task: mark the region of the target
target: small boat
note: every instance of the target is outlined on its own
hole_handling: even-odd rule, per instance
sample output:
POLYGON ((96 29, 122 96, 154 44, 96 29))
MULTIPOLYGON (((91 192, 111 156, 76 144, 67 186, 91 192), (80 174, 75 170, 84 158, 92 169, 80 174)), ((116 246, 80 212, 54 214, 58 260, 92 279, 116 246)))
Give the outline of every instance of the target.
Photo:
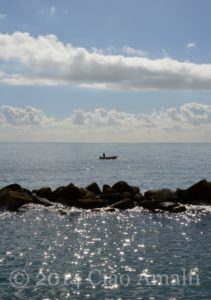
POLYGON ((118 156, 100 156, 99 159, 102 160, 113 160, 118 158, 118 156))

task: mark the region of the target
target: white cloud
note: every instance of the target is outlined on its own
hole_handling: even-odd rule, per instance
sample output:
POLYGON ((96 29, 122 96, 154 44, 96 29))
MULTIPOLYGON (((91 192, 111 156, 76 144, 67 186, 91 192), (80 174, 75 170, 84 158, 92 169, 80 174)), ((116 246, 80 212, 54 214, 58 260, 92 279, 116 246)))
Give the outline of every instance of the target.
POLYGON ((196 47, 196 43, 193 42, 191 43, 186 44, 186 48, 189 49, 195 48, 196 47))
POLYGON ((54 119, 52 118, 48 118, 42 111, 37 109, 30 106, 26 106, 25 108, 19 108, 5 105, 1 107, 1 114, 5 123, 5 125, 20 126, 48 126, 53 124, 54 123, 54 119))
POLYGON ((119 112, 115 110, 106 110, 103 108, 98 108, 91 112, 85 112, 81 110, 77 110, 73 112, 72 116, 66 120, 76 125, 97 127, 100 126, 109 126, 113 127, 118 126, 122 126, 126 128, 158 128, 164 130, 168 130, 175 127, 175 126, 182 129, 192 128, 196 126, 211 126, 211 105, 207 105, 195 103, 188 103, 183 105, 178 109, 174 108, 170 108, 165 110, 158 111, 154 111, 150 114, 135 114, 123 112, 119 112))
POLYGON ((105 48, 100 48, 92 47, 91 49, 93 53, 95 53, 103 55, 112 55, 118 52, 118 51, 115 47, 111 46, 109 46, 105 48))
POLYGON ((124 52, 122 53, 125 53, 131 56, 146 56, 147 53, 144 51, 140 49, 136 49, 128 46, 124 46, 126 47, 123 47, 122 51, 124 52))
POLYGON ((28 106, 24 108, 20 108, 8 106, 4 106, 0 108, 0 121, 1 133, 4 134, 4 130, 9 130, 9 139, 13 140, 17 134, 24 140, 71 141, 76 141, 81 142, 85 141, 94 142, 185 142, 211 142, 211 105, 207 105, 196 103, 187 103, 178 108, 170 108, 146 114, 140 113, 135 114, 112 110, 107 110, 103 108, 98 108, 92 111, 75 110, 68 118, 60 121, 48 116, 41 110, 28 106))
POLYGON ((6 20, 7 19, 7 15, 5 14, 0 14, 0 21, 6 20))
POLYGON ((16 32, 10 35, 8 34, 0 34, 0 58, 5 64, 10 64, 15 62, 22 66, 22 71, 10 68, 10 73, 7 74, 6 69, 2 70, 0 82, 15 85, 39 85, 67 85, 69 84, 94 88, 129 90, 141 90, 145 89, 170 90, 211 90, 211 64, 197 64, 189 62, 181 62, 168 57, 153 60, 145 57, 129 57, 121 55, 106 55, 92 51, 90 52, 84 48, 74 47, 69 44, 64 44, 53 35, 33 37, 26 33, 16 32))

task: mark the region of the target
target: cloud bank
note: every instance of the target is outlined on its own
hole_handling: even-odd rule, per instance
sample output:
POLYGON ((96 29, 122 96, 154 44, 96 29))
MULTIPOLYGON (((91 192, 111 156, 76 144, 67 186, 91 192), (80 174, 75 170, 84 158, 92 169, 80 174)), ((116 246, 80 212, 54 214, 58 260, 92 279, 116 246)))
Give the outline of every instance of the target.
POLYGON ((132 56, 116 55, 108 55, 93 51, 94 48, 90 51, 84 48, 75 47, 70 44, 64 44, 54 35, 50 35, 34 37, 28 33, 18 32, 11 34, 0 34, 0 60, 1 64, 0 83, 4 84, 19 85, 73 85, 96 88, 127 90, 141 90, 145 89, 164 90, 211 90, 211 64, 197 64, 189 62, 181 62, 167 57, 153 60, 146 57, 140 57, 136 51, 128 46, 125 49, 128 55, 130 52, 132 56))
POLYGON ((211 142, 211 105, 207 105, 195 103, 187 103, 178 108, 170 108, 158 111, 154 111, 149 114, 145 114, 141 113, 137 114, 129 113, 113 110, 107 110, 103 108, 98 108, 92 111, 77 110, 73 111, 69 117, 62 120, 58 120, 48 116, 41 110, 28 106, 24 108, 13 107, 4 105, 0 109, 0 124, 2 140, 9 140, 13 141, 19 139, 23 141, 46 141, 91 142, 211 142))

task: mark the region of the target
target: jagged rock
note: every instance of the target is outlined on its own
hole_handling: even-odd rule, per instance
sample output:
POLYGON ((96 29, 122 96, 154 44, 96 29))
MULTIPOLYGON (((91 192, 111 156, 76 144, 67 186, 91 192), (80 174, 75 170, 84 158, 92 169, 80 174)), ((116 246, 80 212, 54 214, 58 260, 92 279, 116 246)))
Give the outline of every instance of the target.
POLYGON ((178 204, 173 202, 162 202, 158 204, 158 208, 162 210, 169 211, 170 211, 174 208, 178 206, 178 204))
POLYGON ((142 202, 141 202, 140 206, 142 206, 142 207, 152 211, 166 211, 176 213, 182 212, 186 210, 187 209, 183 206, 181 206, 177 203, 173 202, 161 202, 158 200, 147 200, 142 202))
POLYGON ((10 191, 16 191, 26 193, 30 195, 32 195, 31 191, 28 190, 23 188, 18 184, 14 183, 16 184, 12 184, 5 187, 0 190, 0 202, 2 198, 10 191))
POLYGON ((0 191, 0 207, 1 205, 2 200, 7 193, 8 193, 8 190, 3 189, 1 190, 0 191))
POLYGON ((24 205, 27 207, 37 207, 35 205, 49 206, 54 204, 51 201, 59 202, 67 206, 73 207, 74 206, 82 208, 94 209, 98 208, 104 211, 112 211, 115 209, 125 209, 132 208, 136 205, 146 208, 153 211, 159 210, 177 213, 185 211, 186 207, 178 204, 178 203, 211 205, 211 183, 204 179, 198 182, 185 190, 178 189, 176 192, 169 189, 151 190, 145 192, 144 197, 140 192, 138 187, 128 185, 128 183, 124 181, 120 181, 114 184, 112 187, 108 185, 103 185, 103 194, 101 191, 97 183, 93 182, 85 188, 80 188, 71 183, 69 185, 57 188, 53 193, 50 187, 44 187, 32 192, 23 188, 18 184, 12 184, 5 187, 0 190, 0 206, 12 210, 17 210, 24 205))
POLYGON ((84 194, 83 199, 90 199, 95 198, 95 194, 92 192, 87 191, 85 195, 84 194))
POLYGON ((145 192, 144 196, 146 200, 154 200, 160 202, 176 202, 177 198, 177 196, 175 192, 169 189, 162 189, 158 190, 150 190, 145 192))
POLYGON ((140 202, 140 206, 147 209, 152 210, 159 209, 159 204, 160 202, 156 200, 152 199, 154 200, 147 200, 140 202))
POLYGON ((30 191, 26 189, 24 189, 17 185, 13 185, 5 188, 0 191, 0 207, 3 207, 9 210, 17 211, 21 206, 22 206, 26 204, 37 204, 41 205, 48 206, 52 205, 52 203, 46 199, 44 198, 39 197, 35 195, 30 191), (12 188, 12 190, 8 190, 11 188, 12 188), (17 190, 13 190, 14 189, 19 189, 17 190))
POLYGON ((73 207, 75 204, 75 202, 76 200, 69 199, 61 197, 58 197, 56 200, 57 203, 61 203, 61 204, 69 207, 73 207))
POLYGON ((144 196, 140 193, 136 194, 134 197, 134 201, 135 205, 140 206, 142 202, 146 200, 144 196))
POLYGON ((94 182, 90 184, 86 187, 86 191, 87 190, 94 193, 95 194, 101 194, 102 193, 97 183, 95 182, 94 182))
POLYGON ((186 207, 181 205, 179 205, 177 206, 172 208, 171 211, 173 213, 178 213, 186 211, 186 207))
POLYGON ((133 195, 134 196, 140 193, 140 191, 139 187, 135 186, 131 186, 133 195))
POLYGON ((128 185, 128 183, 124 181, 120 181, 116 183, 112 186, 112 189, 114 189, 120 193, 121 194, 125 192, 133 193, 132 187, 128 185))
POLYGON ((134 204, 132 200, 130 199, 125 199, 121 200, 111 205, 110 206, 114 208, 121 209, 123 210, 126 209, 134 208, 134 204))
POLYGON ((105 184, 106 185, 103 185, 102 193, 105 194, 110 194, 119 193, 109 185, 105 184))
POLYGON ((129 192, 125 192, 121 194, 121 198, 124 199, 132 199, 133 198, 133 194, 129 192))
POLYGON ((39 190, 34 190, 33 192, 39 197, 45 198, 51 201, 54 200, 54 195, 50 187, 42 187, 44 188, 40 188, 39 190))
POLYGON ((84 191, 78 187, 71 183, 69 185, 64 187, 60 187, 53 192, 53 197, 57 200, 54 200, 60 202, 57 199, 59 198, 68 199, 71 205, 72 205, 72 202, 83 197, 84 195, 84 191))
POLYGON ((5 208, 9 210, 15 211, 19 209, 22 205, 29 203, 33 203, 33 198, 28 193, 16 191, 7 191, 1 196, 0 205, 0 206, 5 208))
POLYGON ((106 199, 109 203, 110 204, 116 203, 117 202, 121 200, 121 194, 117 192, 110 194, 102 194, 101 197, 102 199, 106 199))
POLYGON ((14 191, 18 191, 21 190, 21 186, 20 185, 15 183, 16 184, 11 184, 1 189, 2 190, 14 191))
POLYGON ((108 205, 108 202, 106 200, 98 199, 100 198, 97 198, 93 199, 80 199, 76 200, 75 205, 78 208, 91 209, 104 207, 108 205))
POLYGON ((188 204, 198 204, 206 202, 207 204, 211 204, 211 183, 204 179, 198 182, 187 189, 185 190, 178 189, 177 192, 177 198, 178 202, 188 204))
POLYGON ((52 206, 53 204, 52 202, 47 199, 42 197, 38 197, 38 196, 32 194, 31 196, 33 200, 34 205, 35 204, 39 204, 45 206, 52 206))

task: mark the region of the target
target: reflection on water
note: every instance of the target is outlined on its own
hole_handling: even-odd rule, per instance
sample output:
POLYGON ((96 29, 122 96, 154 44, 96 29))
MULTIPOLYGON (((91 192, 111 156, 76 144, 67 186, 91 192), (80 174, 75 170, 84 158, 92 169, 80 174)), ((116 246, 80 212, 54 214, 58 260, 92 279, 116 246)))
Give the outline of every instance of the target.
POLYGON ((124 212, 104 213, 75 210, 62 217, 56 211, 44 209, 32 210, 20 213, 1 213, 0 226, 1 241, 0 264, 0 299, 12 299, 14 293, 18 299, 152 299, 192 299, 197 295, 201 295, 199 299, 207 299, 210 292, 209 278, 210 272, 209 264, 211 252, 210 213, 202 208, 197 209, 191 208, 185 213, 174 215, 166 213, 154 214, 138 208, 124 212), (17 269, 26 270, 29 280, 24 288, 15 288, 9 283, 10 273, 17 269))

